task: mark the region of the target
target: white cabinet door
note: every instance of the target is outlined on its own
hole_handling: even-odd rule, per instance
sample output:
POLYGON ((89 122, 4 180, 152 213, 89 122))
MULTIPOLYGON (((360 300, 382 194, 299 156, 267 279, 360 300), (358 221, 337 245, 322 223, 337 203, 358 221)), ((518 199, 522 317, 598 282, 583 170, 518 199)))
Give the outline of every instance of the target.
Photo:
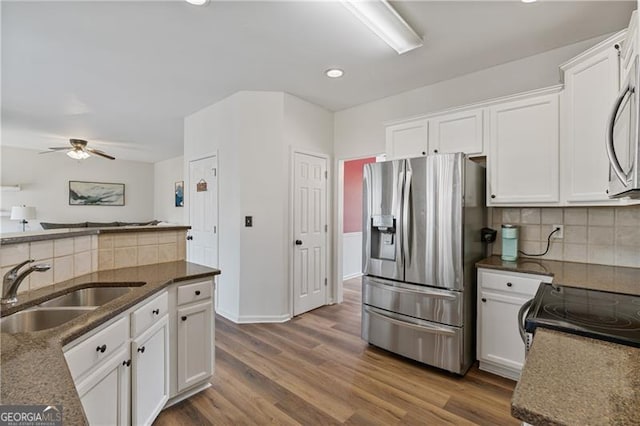
POLYGON ((479 324, 478 347, 478 357, 481 362, 485 361, 497 366, 504 367, 517 373, 521 371, 525 356, 525 346, 519 333, 517 314, 521 307, 529 298, 482 290, 480 294, 480 299, 478 317, 479 324))
POLYGON ((416 119, 416 120, 399 124, 391 125, 386 128, 386 155, 388 160, 402 158, 408 158, 426 155, 428 150, 428 141, 429 135, 428 131, 429 125, 428 120, 424 119, 416 119))
POLYGON ((132 342, 132 357, 133 361, 132 382, 132 420, 134 425, 150 425, 168 400, 169 390, 169 359, 168 316, 166 315, 132 342))
POLYGON ((539 203, 557 203, 559 199, 559 105, 557 92, 498 104, 489 108, 490 120, 490 154, 487 160, 489 174, 488 205, 532 204, 539 203))
POLYGON ((479 155, 483 154, 483 109, 475 109, 429 118, 429 153, 447 153, 462 152, 472 155, 479 155))
POLYGON ((211 301, 178 309, 177 318, 178 322, 177 327, 177 361, 178 391, 182 391, 206 379, 212 375, 213 369, 212 354, 214 350, 213 345, 213 306, 211 301))
POLYGON ((128 346, 123 346, 120 350, 96 367, 93 372, 77 385, 77 390, 89 424, 94 425, 128 425, 130 421, 129 403, 130 399, 130 354, 128 346))
POLYGON ((564 70, 565 80, 565 90, 562 96, 562 179, 563 197, 569 204, 574 203, 604 202, 617 205, 619 200, 609 200, 607 192, 609 181, 609 164, 605 146, 605 135, 608 117, 618 88, 618 52, 612 42, 604 49, 564 70))

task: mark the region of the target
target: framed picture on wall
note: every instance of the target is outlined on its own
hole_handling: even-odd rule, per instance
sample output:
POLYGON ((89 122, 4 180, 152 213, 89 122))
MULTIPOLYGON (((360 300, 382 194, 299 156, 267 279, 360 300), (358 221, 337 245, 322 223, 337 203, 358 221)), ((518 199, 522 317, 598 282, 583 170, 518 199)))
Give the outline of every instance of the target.
POLYGON ((183 207, 184 205, 184 181, 177 181, 179 182, 175 182, 175 188, 174 192, 175 196, 175 207, 183 207))
POLYGON ((69 205, 84 205, 107 206, 125 206, 125 185, 120 183, 103 183, 95 182, 69 181, 69 205))

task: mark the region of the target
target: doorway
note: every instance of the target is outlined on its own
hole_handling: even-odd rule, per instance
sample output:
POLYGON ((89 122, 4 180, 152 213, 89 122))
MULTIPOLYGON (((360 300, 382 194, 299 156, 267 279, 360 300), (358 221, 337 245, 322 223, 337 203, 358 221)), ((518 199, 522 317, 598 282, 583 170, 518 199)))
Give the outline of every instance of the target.
POLYGON ((293 213, 293 274, 292 278, 293 292, 293 316, 298 315, 327 304, 327 284, 328 280, 327 263, 328 224, 327 217, 327 183, 328 179, 327 166, 328 160, 327 156, 293 152, 293 191, 292 195, 293 213))

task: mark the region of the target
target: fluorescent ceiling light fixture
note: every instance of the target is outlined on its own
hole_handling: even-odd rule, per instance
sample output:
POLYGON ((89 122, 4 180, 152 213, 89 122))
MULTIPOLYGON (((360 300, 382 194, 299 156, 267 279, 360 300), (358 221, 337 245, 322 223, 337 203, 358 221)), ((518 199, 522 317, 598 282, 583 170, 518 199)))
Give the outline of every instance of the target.
POLYGON ((533 3, 537 1, 538 0, 520 0, 524 3, 533 3))
POLYGON ((193 5, 201 6, 205 5, 210 1, 208 0, 185 0, 189 3, 193 5))
POLYGON ((90 155, 84 151, 80 150, 72 150, 67 152, 67 156, 74 159, 79 160, 86 159, 90 157, 90 155))
POLYGON ((423 45, 423 41, 386 0, 342 0, 343 5, 348 9, 367 26, 379 37, 400 54, 410 51, 423 45))
POLYGON ((331 68, 333 69, 329 69, 324 73, 328 76, 327 77, 333 78, 337 78, 342 77, 344 73, 343 70, 336 68, 331 68))

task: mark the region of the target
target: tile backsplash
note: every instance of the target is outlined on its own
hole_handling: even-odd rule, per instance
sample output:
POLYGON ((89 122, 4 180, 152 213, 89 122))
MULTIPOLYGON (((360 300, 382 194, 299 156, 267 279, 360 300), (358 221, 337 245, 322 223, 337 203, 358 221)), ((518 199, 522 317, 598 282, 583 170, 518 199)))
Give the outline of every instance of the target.
POLYGON ((517 208, 492 208, 489 215, 492 228, 498 230, 498 237, 492 248, 492 254, 501 254, 501 240, 500 225, 505 224, 519 225, 519 249, 527 253, 542 253, 546 248, 548 235, 553 229, 553 225, 564 225, 564 234, 562 239, 552 239, 549 251, 546 255, 537 258, 577 262, 634 267, 640 267, 640 206, 627 206, 623 207, 517 208))

